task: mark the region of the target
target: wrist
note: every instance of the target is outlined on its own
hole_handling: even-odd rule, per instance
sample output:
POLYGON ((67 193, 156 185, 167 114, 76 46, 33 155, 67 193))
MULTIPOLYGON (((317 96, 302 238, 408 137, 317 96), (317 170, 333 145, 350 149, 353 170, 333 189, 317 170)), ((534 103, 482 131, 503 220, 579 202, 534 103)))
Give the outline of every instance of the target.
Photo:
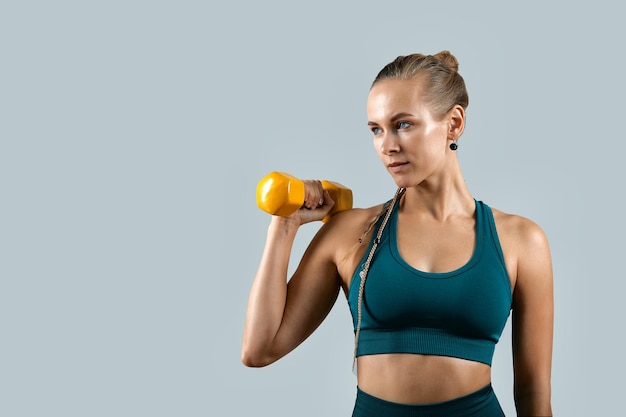
POLYGON ((295 236, 300 226, 300 224, 294 219, 290 217, 272 216, 272 218, 269 227, 269 231, 277 232, 281 235, 288 235, 295 236))

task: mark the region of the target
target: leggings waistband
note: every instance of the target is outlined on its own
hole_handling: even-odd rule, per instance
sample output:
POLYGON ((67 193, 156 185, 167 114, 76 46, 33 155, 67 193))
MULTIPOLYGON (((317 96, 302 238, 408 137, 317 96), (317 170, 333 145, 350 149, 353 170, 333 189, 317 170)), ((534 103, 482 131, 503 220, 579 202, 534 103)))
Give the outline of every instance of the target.
POLYGON ((490 417, 504 417, 503 412, 490 384, 477 391, 464 396, 447 401, 429 404, 405 404, 392 402, 370 395, 357 387, 357 397, 352 417, 440 417, 469 417, 473 416, 490 417))

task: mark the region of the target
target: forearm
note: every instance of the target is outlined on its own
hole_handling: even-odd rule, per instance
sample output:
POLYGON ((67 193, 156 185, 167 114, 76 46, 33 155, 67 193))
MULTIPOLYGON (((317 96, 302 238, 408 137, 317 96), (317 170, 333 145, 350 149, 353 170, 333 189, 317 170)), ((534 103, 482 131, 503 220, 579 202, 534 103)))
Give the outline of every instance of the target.
POLYGON ((293 244, 298 228, 296 224, 288 219, 273 218, 268 229, 265 246, 257 272, 253 282, 248 302, 242 349, 242 361, 249 366, 260 366, 265 365, 267 361, 266 357, 271 349, 272 343, 281 325, 285 309, 287 293, 287 276, 289 260, 293 244))

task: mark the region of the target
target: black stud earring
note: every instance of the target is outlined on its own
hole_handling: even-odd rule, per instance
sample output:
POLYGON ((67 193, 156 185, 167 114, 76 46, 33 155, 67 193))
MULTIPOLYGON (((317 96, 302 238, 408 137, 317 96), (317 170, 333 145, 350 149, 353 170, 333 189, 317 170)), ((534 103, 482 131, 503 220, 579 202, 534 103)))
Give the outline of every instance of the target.
POLYGON ((456 141, 453 141, 449 146, 452 151, 456 151, 458 149, 458 145, 457 145, 456 141))

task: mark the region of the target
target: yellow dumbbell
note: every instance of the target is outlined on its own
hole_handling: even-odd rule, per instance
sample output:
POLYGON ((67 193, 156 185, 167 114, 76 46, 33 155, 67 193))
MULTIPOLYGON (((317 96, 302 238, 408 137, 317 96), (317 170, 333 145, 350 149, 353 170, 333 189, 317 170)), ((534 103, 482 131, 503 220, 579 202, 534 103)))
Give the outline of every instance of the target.
MULTIPOLYGON (((288 174, 281 172, 271 172, 259 181, 256 191, 256 198, 258 207, 267 213, 285 217, 290 215, 303 206, 305 197, 304 192, 304 182, 288 174)), ((334 213, 352 208, 352 191, 348 188, 338 183, 324 180, 322 184, 323 189, 328 191, 335 204, 327 216, 322 221, 326 222, 334 213)))

